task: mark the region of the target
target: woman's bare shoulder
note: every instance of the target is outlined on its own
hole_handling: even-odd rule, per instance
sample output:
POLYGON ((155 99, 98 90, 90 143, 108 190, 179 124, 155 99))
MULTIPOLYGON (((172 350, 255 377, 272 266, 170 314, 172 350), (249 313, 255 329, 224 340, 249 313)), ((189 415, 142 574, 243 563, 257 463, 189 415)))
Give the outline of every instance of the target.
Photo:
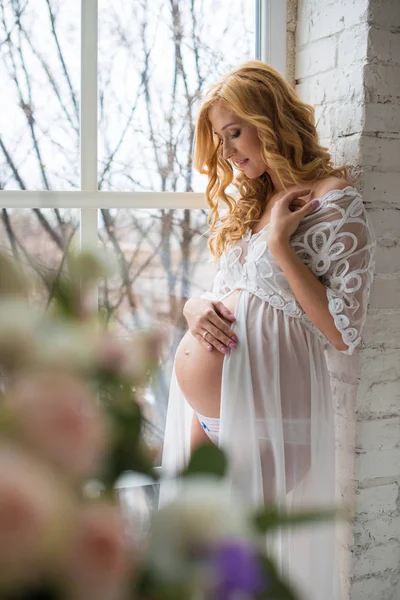
POLYGON ((317 182, 313 189, 313 193, 314 197, 321 197, 331 191, 336 190, 342 190, 348 187, 353 187, 352 183, 346 179, 333 176, 331 176, 317 182))

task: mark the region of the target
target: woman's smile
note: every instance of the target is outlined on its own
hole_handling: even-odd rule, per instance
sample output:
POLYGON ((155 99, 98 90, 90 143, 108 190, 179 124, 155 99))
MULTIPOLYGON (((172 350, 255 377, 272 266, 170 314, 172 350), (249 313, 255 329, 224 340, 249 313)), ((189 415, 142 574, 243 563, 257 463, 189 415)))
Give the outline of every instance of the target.
POLYGON ((247 164, 249 159, 244 159, 242 160, 236 160, 232 161, 239 167, 242 168, 247 164))
POLYGON ((266 170, 267 166, 263 158, 261 150, 261 142, 258 136, 256 127, 240 118, 233 112, 223 106, 220 102, 216 102, 209 110, 209 118, 215 134, 219 139, 222 147, 222 156, 225 160, 230 162, 233 166, 242 170, 246 169, 245 174, 249 179, 254 179, 260 177, 266 170))

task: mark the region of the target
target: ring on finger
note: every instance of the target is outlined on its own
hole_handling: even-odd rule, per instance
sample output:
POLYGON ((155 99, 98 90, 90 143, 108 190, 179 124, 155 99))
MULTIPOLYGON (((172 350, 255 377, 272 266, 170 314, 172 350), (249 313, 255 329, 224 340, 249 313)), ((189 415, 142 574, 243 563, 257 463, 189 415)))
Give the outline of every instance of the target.
POLYGON ((205 330, 202 335, 202 336, 205 341, 205 337, 208 332, 209 331, 205 330))

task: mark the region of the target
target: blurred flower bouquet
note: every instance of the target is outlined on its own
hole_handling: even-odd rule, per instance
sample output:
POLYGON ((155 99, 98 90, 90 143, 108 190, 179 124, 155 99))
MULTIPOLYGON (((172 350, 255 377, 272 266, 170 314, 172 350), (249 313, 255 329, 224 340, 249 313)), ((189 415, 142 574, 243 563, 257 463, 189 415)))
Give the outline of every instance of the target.
POLYGON ((204 600, 294 599, 295 595, 282 579, 265 551, 265 533, 286 524, 326 518, 327 514, 282 515, 272 506, 252 515, 230 503, 223 482, 226 460, 221 450, 209 445, 195 451, 181 481, 181 493, 178 500, 153 515, 150 532, 146 537, 134 536, 135 520, 127 520, 119 503, 115 483, 126 470, 141 473, 156 481, 152 461, 153 454, 144 442, 140 395, 158 364, 161 340, 155 331, 139 331, 129 340, 120 340, 103 326, 97 310, 90 308, 90 295, 99 279, 107 275, 107 263, 94 252, 68 253, 62 269, 51 281, 52 297, 44 313, 36 313, 27 303, 27 288, 22 273, 8 257, 0 254, 0 366, 2 378, 0 393, 0 599, 7 600, 204 600))

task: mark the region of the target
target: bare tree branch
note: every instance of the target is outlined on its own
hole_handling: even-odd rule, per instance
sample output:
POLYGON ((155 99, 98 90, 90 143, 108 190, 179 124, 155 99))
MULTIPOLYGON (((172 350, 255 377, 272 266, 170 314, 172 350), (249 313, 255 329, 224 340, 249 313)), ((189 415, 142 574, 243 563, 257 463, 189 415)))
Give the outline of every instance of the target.
POLYGON ((61 109, 65 115, 73 130, 77 137, 79 137, 79 122, 74 122, 61 95, 61 93, 54 77, 50 70, 50 68, 48 64, 38 50, 33 46, 32 41, 30 37, 25 30, 21 26, 21 30, 26 41, 31 49, 32 53, 36 56, 40 63, 47 76, 49 82, 58 100, 61 109))
POLYGON ((111 242, 119 263, 121 272, 122 280, 126 293, 129 304, 132 309, 136 309, 136 304, 132 290, 130 285, 129 274, 125 258, 115 234, 112 218, 108 209, 101 209, 102 218, 109 238, 111 242))
POLYGON ((51 226, 39 208, 32 209, 32 210, 45 230, 61 250, 64 248, 63 240, 57 232, 51 226))
POLYGON ((200 41, 197 34, 197 19, 195 11, 195 0, 191 0, 190 10, 192 19, 192 37, 193 49, 195 60, 197 79, 197 86, 196 95, 198 96, 202 89, 205 81, 201 74, 200 62, 199 45, 200 41))
POLYGON ((101 189, 104 181, 105 176, 110 169, 116 155, 122 144, 132 122, 133 118, 135 112, 137 107, 137 103, 141 94, 141 84, 138 89, 136 97, 134 102, 131 108, 130 113, 121 134, 120 138, 117 143, 114 149, 110 154, 99 180, 99 189, 101 189))
POLYGON ((6 161, 10 168, 21 190, 26 190, 26 186, 23 181, 21 176, 15 164, 4 143, 1 136, 0 137, 0 146, 2 150, 5 157, 6 161))
POLYGON ((2 219, 9 239, 12 252, 13 256, 15 260, 20 261, 20 256, 19 254, 17 240, 14 231, 13 231, 7 209, 3 208, 2 211, 2 219))
POLYGON ((75 109, 76 117, 79 121, 79 108, 75 92, 73 88, 71 80, 64 58, 61 48, 56 29, 55 18, 51 5, 50 0, 45 0, 48 7, 49 14, 53 36, 57 47, 58 52, 58 56, 70 91, 71 99, 75 109))

